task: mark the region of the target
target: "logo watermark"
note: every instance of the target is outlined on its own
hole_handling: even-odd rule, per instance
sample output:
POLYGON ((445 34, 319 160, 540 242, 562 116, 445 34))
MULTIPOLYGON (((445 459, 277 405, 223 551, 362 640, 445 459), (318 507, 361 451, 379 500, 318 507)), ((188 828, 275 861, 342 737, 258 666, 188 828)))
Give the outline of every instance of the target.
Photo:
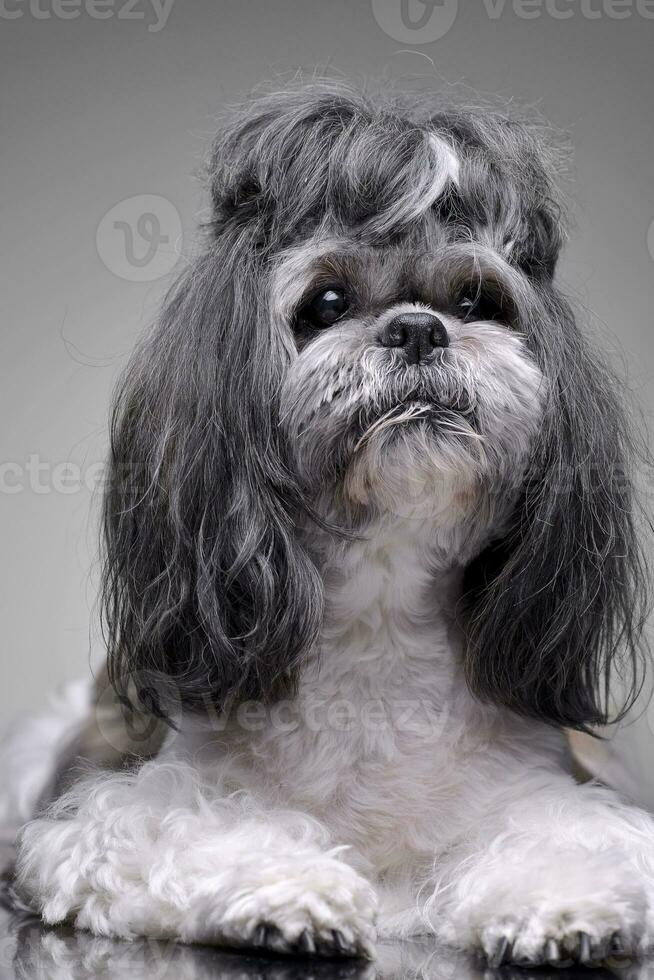
MULTIPOLYGON (((96 493, 113 488, 130 499, 146 492, 151 483, 144 471, 132 472, 128 466, 112 471, 105 460, 94 461, 82 464, 69 460, 54 462, 44 459, 37 453, 31 453, 23 460, 0 460, 0 495, 14 496, 27 492, 43 496, 52 494, 73 495, 83 492, 96 493)), ((418 474, 413 483, 390 484, 386 489, 392 511, 397 517, 436 516, 442 511, 444 484, 438 473, 418 474)), ((591 467, 586 476, 590 482, 619 494, 630 492, 632 481, 628 473, 618 466, 611 468, 591 467)), ((557 475, 557 482, 550 487, 550 494, 568 495, 579 492, 579 469, 569 464, 562 464, 557 475)), ((523 482, 538 478, 540 472, 527 470, 523 476, 523 482)), ((650 488, 648 484, 640 488, 640 494, 649 496, 650 488)))
MULTIPOLYGON (((647 20, 654 20, 654 0, 481 0, 476 9, 481 9, 492 22, 510 15, 526 21, 533 21, 548 17, 553 20, 566 21, 576 17, 591 21, 603 19, 620 21, 635 17, 647 20)), ((432 43, 443 38, 453 27, 457 19, 459 8, 458 0, 372 0, 372 12, 381 29, 390 37, 405 44, 420 45, 432 43)))
POLYGON ((175 0, 0 0, 0 19, 15 20, 27 17, 40 21, 55 19, 60 20, 73 20, 83 16, 96 20, 106 20, 110 19, 132 21, 147 22, 147 32, 158 33, 166 26, 175 0))
POLYGON ((524 20, 536 20, 546 16, 556 20, 567 20, 578 16, 587 20, 597 20, 601 19, 624 20, 634 16, 639 16, 645 19, 654 19, 654 0, 482 0, 482 4, 490 20, 499 20, 506 12, 510 12, 517 17, 524 20))
POLYGON ((410 44, 427 44, 443 38, 453 26, 458 15, 458 0, 372 0, 372 9, 374 17, 382 30, 394 40, 410 44))
POLYGON ((179 259, 182 237, 182 224, 178 210, 171 202, 162 196, 148 194, 133 196, 117 203, 102 218, 96 231, 96 246, 98 254, 106 267, 119 278, 134 282, 146 282, 153 281, 170 273, 179 259))
MULTIPOLYGON (((301 699, 286 698, 271 702, 253 700, 217 705, 209 692, 202 700, 202 725, 207 734, 220 734, 228 731, 253 734, 272 732, 288 737, 294 733, 335 736, 342 734, 358 738, 365 749, 371 752, 393 741, 399 735, 432 744, 442 737, 450 718, 451 692, 447 689, 436 701, 426 698, 361 698, 306 696, 301 699)), ((98 731, 106 743, 121 754, 149 755, 158 749, 164 738, 169 745, 184 726, 184 693, 172 677, 152 671, 139 671, 118 680, 117 689, 108 684, 100 693, 95 706, 95 719, 98 731), (165 712, 167 723, 161 719, 160 705, 165 712)))
POLYGON ((69 496, 85 491, 93 493, 105 486, 106 462, 97 462, 82 466, 71 461, 66 461, 53 463, 42 459, 38 454, 30 454, 25 461, 0 461, 0 494, 12 496, 25 492, 29 492, 39 495, 59 494, 69 496))

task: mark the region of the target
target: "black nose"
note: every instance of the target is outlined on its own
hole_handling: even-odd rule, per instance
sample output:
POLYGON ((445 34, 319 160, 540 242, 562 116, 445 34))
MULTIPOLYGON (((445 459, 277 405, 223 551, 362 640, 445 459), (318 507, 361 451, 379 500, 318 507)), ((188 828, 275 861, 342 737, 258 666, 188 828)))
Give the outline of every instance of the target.
POLYGON ((443 348, 449 346, 449 337, 445 326, 437 316, 427 312, 414 311, 397 315, 385 326, 380 337, 381 344, 386 347, 395 347, 403 349, 408 363, 415 364, 427 359, 433 352, 434 348, 443 348))

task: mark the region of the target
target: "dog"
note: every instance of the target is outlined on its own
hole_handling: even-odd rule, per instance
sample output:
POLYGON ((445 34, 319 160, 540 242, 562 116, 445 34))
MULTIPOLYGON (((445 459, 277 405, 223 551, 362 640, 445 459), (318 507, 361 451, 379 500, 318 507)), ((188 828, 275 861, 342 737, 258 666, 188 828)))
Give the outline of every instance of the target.
MULTIPOLYGON (((151 937, 306 955, 374 957, 376 938, 430 935, 459 950, 482 952, 491 965, 601 961, 606 955, 646 953, 654 940, 654 822, 608 788, 572 778, 564 730, 589 731, 628 709, 640 687, 648 580, 632 490, 633 445, 615 379, 581 329, 554 278, 566 226, 556 182, 559 160, 543 125, 495 110, 447 105, 430 94, 370 94, 328 79, 258 95, 234 112, 215 142, 209 166, 211 215, 201 247, 171 289, 157 323, 134 354, 116 395, 104 512, 104 607, 109 677, 121 701, 164 726, 161 746, 129 764, 91 769, 36 804, 37 790, 23 793, 15 888, 48 924, 68 921, 101 937, 151 937), (609 681, 618 671, 625 705, 610 702, 609 681)), ((38 744, 42 770, 52 770, 55 749, 96 710, 89 690, 79 688, 27 748, 12 742, 13 786, 38 744)))

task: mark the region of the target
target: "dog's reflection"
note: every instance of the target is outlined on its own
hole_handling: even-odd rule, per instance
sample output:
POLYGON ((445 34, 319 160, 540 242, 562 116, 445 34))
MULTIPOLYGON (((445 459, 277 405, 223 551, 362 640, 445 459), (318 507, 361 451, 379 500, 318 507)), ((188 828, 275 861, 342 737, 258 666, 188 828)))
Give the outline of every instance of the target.
POLYGON ((35 919, 23 923, 18 930, 14 959, 14 977, 18 980, 132 980, 252 980, 351 980, 372 980, 379 975, 371 963, 352 960, 334 961, 265 957, 201 946, 188 946, 145 939, 125 942, 101 938, 69 928, 46 929, 35 919))
POLYGON ((509 967, 491 970, 465 956, 436 947, 431 942, 411 941, 379 944, 377 961, 303 959, 259 956, 246 953, 147 940, 124 942, 101 938, 69 928, 47 929, 36 919, 28 918, 16 923, 3 946, 6 955, 0 967, 0 980, 135 980, 279 980, 551 980, 654 980, 654 963, 613 962, 603 969, 540 969, 532 971, 509 967))

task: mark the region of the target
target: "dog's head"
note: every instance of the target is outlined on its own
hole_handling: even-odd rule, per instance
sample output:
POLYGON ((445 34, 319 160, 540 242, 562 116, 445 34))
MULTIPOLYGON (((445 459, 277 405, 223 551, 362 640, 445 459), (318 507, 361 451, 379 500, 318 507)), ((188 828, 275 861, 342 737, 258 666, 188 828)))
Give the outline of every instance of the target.
POLYGON ((274 697, 292 688, 304 655, 318 635, 322 610, 322 579, 307 548, 306 526, 326 519, 363 534, 370 520, 409 516, 464 530, 466 574, 464 616, 467 678, 473 692, 529 715, 576 727, 604 719, 610 664, 620 650, 634 663, 640 614, 640 558, 632 523, 624 430, 611 379, 594 358, 552 281, 563 234, 548 154, 537 129, 495 113, 376 102, 336 85, 321 84, 255 99, 220 136, 211 162, 212 219, 207 244, 171 292, 155 330, 136 353, 119 393, 112 435, 112 473, 105 505, 106 545, 105 607, 114 680, 145 670, 172 678, 188 704, 224 703, 226 698, 274 697))

